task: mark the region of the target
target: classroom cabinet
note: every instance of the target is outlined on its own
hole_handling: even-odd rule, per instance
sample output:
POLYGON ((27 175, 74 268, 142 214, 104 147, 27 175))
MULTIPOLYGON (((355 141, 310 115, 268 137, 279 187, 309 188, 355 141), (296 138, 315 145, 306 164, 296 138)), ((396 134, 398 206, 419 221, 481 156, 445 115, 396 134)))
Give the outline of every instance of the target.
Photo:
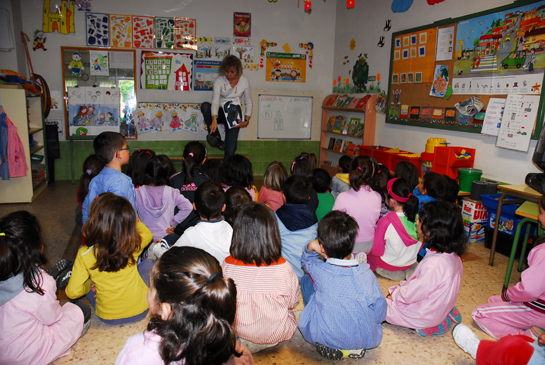
POLYGON ((30 94, 14 85, 0 85, 0 94, 2 106, 7 116, 17 128, 18 135, 21 140, 25 154, 25 158, 28 168, 26 176, 0 180, 0 203, 30 203, 47 188, 48 177, 46 147, 45 126, 42 98, 41 94, 30 94), (35 159, 30 159, 33 154, 35 159))
MULTIPOLYGON (((329 148, 331 138, 347 140, 357 145, 374 145, 376 116, 376 109, 375 107, 378 96, 374 95, 369 98, 364 109, 346 108, 330 106, 325 105, 329 96, 324 99, 322 106, 321 140, 320 147, 320 167, 326 169, 333 177, 337 172, 337 166, 339 158, 343 155, 347 155, 354 156, 351 154, 335 151, 329 148), (359 118, 364 124, 363 136, 359 137, 346 133, 346 134, 334 132, 326 129, 329 119, 333 115, 342 115, 348 124, 351 118, 359 118), (324 165, 324 161, 330 161, 332 166, 324 165)), ((356 94, 356 97, 362 97, 365 95, 356 94)))

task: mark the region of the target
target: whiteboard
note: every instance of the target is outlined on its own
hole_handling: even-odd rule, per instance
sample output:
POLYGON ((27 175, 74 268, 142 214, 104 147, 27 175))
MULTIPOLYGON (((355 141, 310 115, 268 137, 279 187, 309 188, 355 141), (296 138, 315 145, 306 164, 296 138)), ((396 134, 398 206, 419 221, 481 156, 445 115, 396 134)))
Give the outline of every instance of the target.
POLYGON ((259 94, 258 111, 258 128, 257 139, 311 139, 313 97, 277 95, 259 94))

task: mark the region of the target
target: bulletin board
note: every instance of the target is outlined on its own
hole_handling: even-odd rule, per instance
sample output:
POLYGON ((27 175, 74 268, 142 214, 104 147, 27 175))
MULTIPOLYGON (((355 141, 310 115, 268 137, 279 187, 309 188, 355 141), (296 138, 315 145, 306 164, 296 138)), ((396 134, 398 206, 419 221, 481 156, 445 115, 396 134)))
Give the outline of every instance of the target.
POLYGON ((311 139, 313 102, 313 97, 259 94, 258 99, 258 128, 257 139, 311 139))
MULTIPOLYGON (((536 120, 541 121, 545 118, 545 101, 541 94, 544 86, 545 54, 545 28, 540 28, 545 21, 545 12, 538 8, 545 6, 545 1, 523 1, 454 19, 447 19, 428 25, 393 33, 392 42, 389 81, 388 110, 385 123, 450 130, 472 133, 481 133, 483 119, 473 117, 463 118, 454 105, 476 95, 485 105, 481 112, 485 112, 490 98, 507 98, 507 94, 523 94, 540 95, 539 108, 536 120), (453 93, 447 98, 450 89, 453 93)), ((536 123, 531 139, 537 139, 542 128, 541 123, 536 123)))

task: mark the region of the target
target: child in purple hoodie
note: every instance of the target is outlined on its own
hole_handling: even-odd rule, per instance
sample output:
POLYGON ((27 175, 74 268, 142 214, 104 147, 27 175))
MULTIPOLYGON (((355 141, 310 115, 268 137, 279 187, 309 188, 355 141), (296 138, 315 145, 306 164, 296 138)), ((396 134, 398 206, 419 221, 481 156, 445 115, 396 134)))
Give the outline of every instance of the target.
POLYGON ((165 155, 158 155, 151 158, 146 167, 146 172, 147 184, 142 186, 136 190, 136 207, 139 218, 152 232, 154 241, 162 238, 168 234, 173 233, 174 227, 185 219, 190 214, 193 209, 191 202, 181 195, 180 191, 169 186, 170 167, 169 158, 165 155), (176 206, 180 210, 175 214, 176 206))

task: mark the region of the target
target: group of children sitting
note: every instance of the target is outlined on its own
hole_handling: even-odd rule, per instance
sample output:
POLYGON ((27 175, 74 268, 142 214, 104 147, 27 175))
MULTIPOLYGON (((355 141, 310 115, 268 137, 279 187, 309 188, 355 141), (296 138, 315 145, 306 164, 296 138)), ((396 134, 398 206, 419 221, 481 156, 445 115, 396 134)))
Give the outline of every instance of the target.
MULTIPOLYGON (((222 161, 207 159, 206 145, 197 141, 186 143, 182 171, 177 173, 167 156, 141 149, 132 153, 121 133, 103 132, 94 139, 95 154, 86 159, 77 198, 81 207, 83 243, 72 267, 65 294, 74 300, 62 306, 56 301, 56 281, 39 267, 46 264, 40 227, 35 216, 21 210, 0 220, 0 364, 47 364, 66 354, 90 325, 91 311, 86 302, 75 300, 86 295, 100 321, 114 325, 138 321, 151 314, 147 330, 129 338, 115 364, 253 364, 251 354, 292 338, 297 329, 326 359, 362 358, 367 350, 380 345, 384 323, 414 329, 422 336, 442 335, 463 319, 455 306, 463 271, 461 256, 465 249, 466 238, 456 201, 458 192, 456 180, 428 171, 420 183, 417 168, 409 163, 399 163, 392 179, 389 170, 370 156, 342 157, 335 178, 316 166, 316 156, 304 152, 295 158, 289 170, 276 160, 268 166, 260 192, 254 187, 251 161, 237 154, 222 161), (399 282, 383 294, 375 274, 399 282), (300 290, 305 306, 297 323, 294 310, 300 299, 300 290), (130 162, 126 175, 120 169, 130 162)), ((545 328, 545 282, 541 273, 545 265, 545 246, 536 246, 529 255, 529 269, 522 274, 522 282, 474 310, 473 317, 477 325, 500 342, 480 341, 466 325, 456 325, 453 336, 461 348, 483 363, 492 356, 521 360, 519 355, 509 357, 513 348, 523 348, 526 361, 543 361, 545 353, 529 336, 533 325, 545 328)), ((540 223, 545 224, 545 197, 540 202, 540 223)), ((57 277, 64 268, 54 267, 50 273, 57 277)))

